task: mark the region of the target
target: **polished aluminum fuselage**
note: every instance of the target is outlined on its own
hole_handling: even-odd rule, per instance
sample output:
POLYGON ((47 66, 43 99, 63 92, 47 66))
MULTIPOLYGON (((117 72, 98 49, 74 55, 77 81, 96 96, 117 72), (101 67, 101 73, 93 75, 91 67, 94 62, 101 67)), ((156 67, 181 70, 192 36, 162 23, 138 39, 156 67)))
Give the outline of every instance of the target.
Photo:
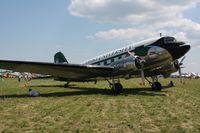
MULTIPOLYGON (((144 60, 143 64, 144 64, 143 68, 146 76, 151 76, 159 74, 168 74, 177 71, 174 66, 172 57, 170 53, 166 50, 163 48, 156 46, 149 46, 148 45, 149 49, 146 56, 139 57, 143 60, 144 60)), ((132 75, 136 76, 140 76, 140 69, 142 68, 138 68, 135 62, 136 58, 132 57, 133 56, 129 56, 122 59, 112 63, 110 65, 114 67, 115 68, 114 75, 116 76, 123 77, 127 77, 127 76, 131 77, 132 75)))
POLYGON ((175 72, 179 69, 176 66, 175 61, 183 56, 189 51, 190 47, 190 45, 185 45, 185 43, 183 42, 179 42, 173 37, 160 37, 160 38, 149 40, 145 40, 147 41, 140 42, 134 45, 130 45, 124 48, 119 49, 94 58, 89 60, 84 64, 88 65, 107 66, 113 67, 114 69, 113 73, 112 75, 116 77, 123 77, 125 78, 135 76, 133 77, 141 76, 141 70, 144 72, 144 76, 149 77, 159 75, 169 75, 175 72), (142 62, 142 68, 141 68, 141 64, 138 65, 138 57, 142 62))

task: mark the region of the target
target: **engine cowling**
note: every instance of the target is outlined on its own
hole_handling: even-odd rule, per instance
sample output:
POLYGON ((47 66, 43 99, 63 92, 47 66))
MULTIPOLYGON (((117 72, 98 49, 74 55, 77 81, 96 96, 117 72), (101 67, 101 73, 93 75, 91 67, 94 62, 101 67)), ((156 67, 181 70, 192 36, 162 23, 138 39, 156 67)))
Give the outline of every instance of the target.
POLYGON ((141 59, 139 57, 135 56, 136 57, 127 57, 115 62, 110 65, 113 66, 114 66, 116 70, 117 71, 121 73, 126 73, 132 71, 136 71, 140 69, 141 69, 142 65, 141 63, 141 59))

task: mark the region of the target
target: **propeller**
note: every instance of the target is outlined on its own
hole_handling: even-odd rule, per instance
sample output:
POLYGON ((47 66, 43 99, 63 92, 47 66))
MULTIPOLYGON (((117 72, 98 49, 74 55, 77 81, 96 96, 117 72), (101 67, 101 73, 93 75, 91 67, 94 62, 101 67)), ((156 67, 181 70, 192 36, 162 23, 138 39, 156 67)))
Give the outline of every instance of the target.
POLYGON ((182 73, 181 68, 178 69, 178 71, 180 80, 180 84, 181 82, 183 85, 182 73))
POLYGON ((180 66, 184 64, 182 62, 185 60, 186 56, 184 56, 181 60, 179 64, 180 66))
POLYGON ((142 85, 146 86, 145 85, 145 81, 144 68, 143 70, 144 66, 142 62, 141 65, 142 66, 140 70, 141 75, 142 85))
POLYGON ((143 85, 145 86, 145 81, 144 68, 144 64, 145 60, 144 60, 139 57, 135 56, 135 54, 134 54, 129 51, 127 51, 130 56, 132 56, 136 61, 137 59, 137 61, 141 67, 140 70, 140 72, 142 84, 143 85))
POLYGON ((185 61, 186 56, 184 56, 180 61, 180 63, 177 59, 175 62, 176 67, 178 70, 180 81, 183 85, 182 71, 181 69, 184 67, 182 67, 183 63, 184 59, 185 61))

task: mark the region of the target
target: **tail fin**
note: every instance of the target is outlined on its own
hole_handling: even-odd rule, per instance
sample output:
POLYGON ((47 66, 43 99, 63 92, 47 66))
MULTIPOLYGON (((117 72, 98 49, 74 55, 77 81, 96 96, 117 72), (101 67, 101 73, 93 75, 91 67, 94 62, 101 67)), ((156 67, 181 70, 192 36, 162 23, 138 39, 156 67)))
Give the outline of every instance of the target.
POLYGON ((54 56, 54 63, 67 63, 68 65, 68 62, 66 58, 65 57, 62 52, 57 52, 54 56))

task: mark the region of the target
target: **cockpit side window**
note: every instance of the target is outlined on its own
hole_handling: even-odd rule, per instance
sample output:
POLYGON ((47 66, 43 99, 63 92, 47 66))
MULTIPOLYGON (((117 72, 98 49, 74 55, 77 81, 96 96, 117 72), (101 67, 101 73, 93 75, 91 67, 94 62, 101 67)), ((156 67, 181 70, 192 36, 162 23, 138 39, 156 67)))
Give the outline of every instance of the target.
POLYGON ((176 39, 173 37, 165 37, 164 40, 165 43, 172 43, 176 42, 176 39))

